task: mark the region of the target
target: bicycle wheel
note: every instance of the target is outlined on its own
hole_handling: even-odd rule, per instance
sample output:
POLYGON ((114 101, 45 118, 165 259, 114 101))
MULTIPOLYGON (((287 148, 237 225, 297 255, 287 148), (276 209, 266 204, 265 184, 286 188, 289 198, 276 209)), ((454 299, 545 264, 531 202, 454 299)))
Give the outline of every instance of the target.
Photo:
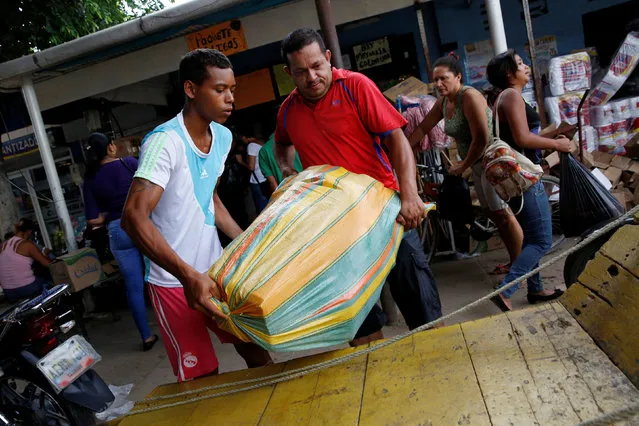
POLYGON ((417 229, 423 249, 429 264, 431 263, 434 257, 437 245, 439 234, 439 221, 435 211, 430 211, 417 229))
POLYGON ((540 179, 547 195, 551 210, 552 228, 553 233, 552 244, 550 252, 554 251, 558 247, 565 241, 565 237, 560 225, 559 205, 560 187, 560 182, 559 178, 553 176, 545 175, 540 179))

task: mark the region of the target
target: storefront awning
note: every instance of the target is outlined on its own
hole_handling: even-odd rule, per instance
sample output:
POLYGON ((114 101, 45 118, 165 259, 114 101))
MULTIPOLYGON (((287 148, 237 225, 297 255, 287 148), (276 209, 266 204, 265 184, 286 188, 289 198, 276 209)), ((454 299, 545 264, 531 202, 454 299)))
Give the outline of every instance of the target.
POLYGON ((70 72, 89 65, 103 61, 200 30, 220 22, 241 17, 282 4, 290 0, 216 0, 211 2, 199 1, 189 2, 147 15, 47 49, 0 64, 0 90, 18 90, 21 86, 21 77, 30 74, 35 82, 70 72))

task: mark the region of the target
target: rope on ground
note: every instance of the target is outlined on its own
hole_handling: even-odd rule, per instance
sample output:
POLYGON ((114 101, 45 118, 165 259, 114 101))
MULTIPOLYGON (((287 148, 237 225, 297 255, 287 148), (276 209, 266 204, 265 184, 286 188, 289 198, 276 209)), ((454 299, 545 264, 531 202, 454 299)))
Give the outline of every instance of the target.
POLYGON ((618 422, 625 421, 629 421, 634 419, 639 413, 639 404, 635 404, 630 406, 617 410, 611 412, 603 415, 597 418, 580 423, 578 426, 607 426, 612 425, 618 422))
POLYGON ((557 255, 528 273, 477 300, 466 305, 444 316, 405 333, 372 345, 364 349, 336 358, 305 367, 264 377, 204 387, 196 390, 191 390, 168 395, 149 398, 139 402, 146 405, 153 402, 198 394, 209 391, 244 385, 252 385, 244 387, 197 397, 190 399, 146 408, 129 412, 124 416, 131 416, 193 403, 212 398, 230 395, 271 385, 290 380, 334 366, 341 364, 391 345, 416 333, 432 328, 440 323, 475 307, 506 290, 519 284, 549 266, 577 251, 594 240, 615 228, 629 217, 639 213, 639 204, 620 217, 601 228, 595 231, 581 242, 557 255))

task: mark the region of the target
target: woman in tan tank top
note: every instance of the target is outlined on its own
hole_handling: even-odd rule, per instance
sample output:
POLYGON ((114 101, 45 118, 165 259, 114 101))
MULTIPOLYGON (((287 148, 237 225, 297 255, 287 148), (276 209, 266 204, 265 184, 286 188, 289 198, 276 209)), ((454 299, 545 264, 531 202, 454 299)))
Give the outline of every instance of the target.
POLYGON ((498 265, 493 273, 507 273, 511 263, 519 256, 523 241, 523 231, 509 207, 498 195, 490 183, 485 179, 481 162, 484 152, 492 137, 492 113, 483 95, 477 90, 462 83, 462 66, 455 56, 448 56, 439 59, 434 63, 433 80, 439 93, 440 97, 430 112, 409 138, 411 145, 415 146, 440 120, 445 119, 445 133, 455 139, 462 162, 447 171, 452 175, 462 175, 466 170, 471 169, 476 192, 482 207, 497 226, 509 254, 510 265, 498 265))

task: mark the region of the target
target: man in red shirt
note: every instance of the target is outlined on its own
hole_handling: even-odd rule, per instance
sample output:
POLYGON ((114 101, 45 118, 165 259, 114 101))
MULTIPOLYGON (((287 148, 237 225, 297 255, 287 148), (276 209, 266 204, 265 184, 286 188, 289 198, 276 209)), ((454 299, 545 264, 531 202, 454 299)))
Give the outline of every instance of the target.
MULTIPOLYGON (((408 325, 412 329, 442 316, 438 291, 415 229, 425 215, 425 207, 417 192, 415 162, 411 148, 401 129, 407 122, 384 97, 372 81, 362 74, 333 68, 330 64, 331 53, 317 31, 310 29, 299 29, 288 35, 282 44, 282 57, 286 64, 285 70, 294 80, 296 88, 283 103, 278 114, 274 148, 275 157, 285 177, 294 173, 293 162, 296 149, 304 167, 327 164, 342 167, 354 173, 369 175, 390 188, 400 191, 401 209, 397 219, 407 231, 398 251, 397 262, 387 279, 394 298, 408 325), (385 154, 382 143, 388 148, 389 156, 385 154), (396 180, 393 169, 398 173, 396 180)), ((360 344, 382 337, 381 329, 386 319, 377 304, 358 332, 353 344, 360 344)))

